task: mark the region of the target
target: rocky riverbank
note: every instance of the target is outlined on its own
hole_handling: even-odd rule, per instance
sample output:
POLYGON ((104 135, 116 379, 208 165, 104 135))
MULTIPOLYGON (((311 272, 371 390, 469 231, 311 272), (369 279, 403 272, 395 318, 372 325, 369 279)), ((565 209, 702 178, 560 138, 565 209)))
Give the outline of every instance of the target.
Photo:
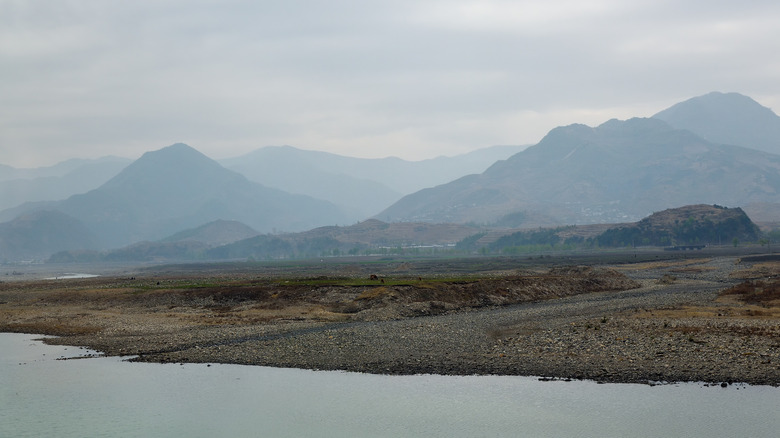
POLYGON ((735 382, 780 385, 780 303, 769 299, 757 304, 720 292, 743 281, 771 277, 778 272, 777 261, 743 262, 730 256, 614 265, 574 267, 524 266, 514 269, 486 270, 477 277, 435 277, 409 267, 388 271, 372 279, 366 266, 349 266, 352 277, 294 278, 285 273, 270 280, 251 275, 201 279, 145 274, 130 278, 71 280, 67 283, 35 282, 0 284, 0 330, 61 335, 50 342, 87 346, 114 355, 135 355, 140 362, 213 362, 398 374, 416 373, 534 375, 552 378, 592 379, 607 382, 670 382, 674 381, 735 382))

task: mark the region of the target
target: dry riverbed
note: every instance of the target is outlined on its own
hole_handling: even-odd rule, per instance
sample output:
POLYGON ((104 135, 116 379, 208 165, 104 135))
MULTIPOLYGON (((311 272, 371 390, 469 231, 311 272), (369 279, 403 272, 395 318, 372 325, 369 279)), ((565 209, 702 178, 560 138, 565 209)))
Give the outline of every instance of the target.
POLYGON ((767 258, 710 257, 678 259, 632 263, 564 266, 559 263, 489 263, 479 258, 479 266, 434 273, 424 263, 342 264, 324 272, 293 272, 252 264, 203 270, 176 269, 140 271, 129 276, 60 280, 12 281, 0 283, 0 331, 58 335, 47 342, 85 346, 113 355, 137 356, 135 360, 153 362, 214 362, 399 374, 417 373, 535 375, 553 378, 582 378, 608 382, 643 382, 702 381, 711 383, 738 382, 780 385, 780 286, 774 278, 780 271, 780 262, 767 258))

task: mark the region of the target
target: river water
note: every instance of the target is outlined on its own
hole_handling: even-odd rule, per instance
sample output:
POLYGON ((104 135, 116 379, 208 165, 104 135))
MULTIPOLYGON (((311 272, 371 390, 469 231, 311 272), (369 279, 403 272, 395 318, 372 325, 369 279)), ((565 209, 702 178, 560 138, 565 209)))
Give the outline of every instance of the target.
POLYGON ((130 363, 114 357, 56 360, 94 353, 75 347, 48 346, 40 342, 38 335, 0 334, 0 436, 5 437, 150 437, 416 437, 669 437, 780 437, 780 388, 738 385, 724 388, 693 383, 655 386, 623 384, 599 384, 587 381, 543 382, 531 377, 483 376, 388 376, 230 365, 130 363))

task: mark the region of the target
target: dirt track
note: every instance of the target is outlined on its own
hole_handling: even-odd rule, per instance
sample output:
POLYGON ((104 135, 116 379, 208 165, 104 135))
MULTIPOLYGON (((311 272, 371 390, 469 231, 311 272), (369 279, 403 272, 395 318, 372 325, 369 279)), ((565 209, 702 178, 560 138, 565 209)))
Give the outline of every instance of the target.
POLYGON ((264 273, 220 270, 220 276, 197 277, 183 272, 140 272, 134 277, 32 282, 0 283, 0 330, 61 335, 51 342, 88 346, 110 354, 137 355, 139 360, 154 362, 221 362, 319 369, 340 369, 379 373, 502 374, 591 379, 615 382, 697 381, 780 385, 780 303, 747 304, 732 296, 718 297, 720 291, 747 278, 768 278, 780 271, 776 261, 741 263, 734 256, 614 265, 608 268, 551 268, 543 263, 516 267, 511 263, 483 267, 478 278, 453 278, 431 275, 422 264, 387 264, 376 280, 364 281, 370 272, 378 272, 376 265, 344 265, 332 272, 349 278, 294 277, 288 272, 264 273))

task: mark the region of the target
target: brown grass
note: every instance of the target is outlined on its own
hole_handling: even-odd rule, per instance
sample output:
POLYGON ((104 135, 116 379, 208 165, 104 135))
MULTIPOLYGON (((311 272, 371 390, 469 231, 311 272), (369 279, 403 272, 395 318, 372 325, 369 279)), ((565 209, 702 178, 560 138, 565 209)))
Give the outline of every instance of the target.
MULTIPOLYGON (((648 262, 629 264, 613 267, 617 270, 646 270, 670 268, 687 269, 692 269, 691 266, 702 265, 710 262, 711 258, 703 258, 701 259, 680 260, 668 261, 648 262)), ((700 267, 699 269, 703 270, 708 269, 714 269, 707 267, 700 267)))
POLYGON ((780 262, 776 261, 767 261, 769 262, 754 263, 751 267, 730 273, 730 277, 738 279, 755 279, 776 276, 780 275, 780 262))
POLYGON ((371 300, 376 299, 380 297, 388 295, 391 293, 387 287, 382 286, 380 287, 375 287, 366 289, 355 298, 355 300, 371 300))
POLYGON ((720 296, 733 296, 739 301, 748 304, 756 305, 764 307, 780 307, 780 280, 774 279, 772 280, 764 280, 746 281, 721 292, 720 296))

